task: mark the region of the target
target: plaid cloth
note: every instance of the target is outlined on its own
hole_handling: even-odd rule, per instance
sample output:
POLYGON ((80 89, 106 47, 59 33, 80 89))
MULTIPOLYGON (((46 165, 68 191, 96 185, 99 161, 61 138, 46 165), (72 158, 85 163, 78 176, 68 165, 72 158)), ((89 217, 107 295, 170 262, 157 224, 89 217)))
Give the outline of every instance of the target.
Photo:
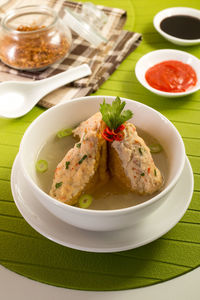
MULTIPOLYGON (((48 108, 64 101, 74 98, 85 96, 90 94, 98 89, 102 83, 106 81, 119 65, 139 44, 141 40, 141 34, 122 30, 123 26, 126 21, 126 12, 120 9, 101 6, 96 6, 100 9, 107 15, 108 21, 101 30, 102 35, 108 39, 108 42, 97 48, 95 47, 79 36, 74 32, 72 32, 72 38, 73 42, 70 52, 64 60, 60 64, 55 64, 43 71, 33 73, 29 72, 15 70, 6 66, 2 63, 0 63, 0 81, 11 80, 40 80, 55 75, 72 67, 85 63, 89 64, 92 71, 92 75, 76 81, 71 84, 58 89, 43 98, 38 104, 48 108)), ((45 4, 51 6, 58 11, 61 17, 64 18, 65 14, 65 8, 67 7, 79 13, 82 7, 82 3, 78 2, 64 1, 54 1, 48 0, 45 4)))

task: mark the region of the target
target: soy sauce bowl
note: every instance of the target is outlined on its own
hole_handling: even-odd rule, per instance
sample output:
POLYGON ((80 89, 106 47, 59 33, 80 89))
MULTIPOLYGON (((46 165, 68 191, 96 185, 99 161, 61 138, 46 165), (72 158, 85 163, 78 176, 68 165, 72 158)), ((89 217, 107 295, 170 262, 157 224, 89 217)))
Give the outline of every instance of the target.
POLYGON ((160 26, 162 21, 166 18, 178 15, 193 17, 200 19, 200 10, 195 9, 187 7, 172 7, 163 10, 157 13, 154 18, 153 21, 154 26, 158 33, 164 37, 164 38, 173 43, 178 45, 185 46, 195 45, 200 43, 200 38, 196 39, 185 39, 176 37, 163 31, 160 26))
POLYGON ((135 71, 136 76, 138 80, 145 88, 154 93, 161 96, 168 97, 180 97, 188 95, 193 93, 199 90, 200 88, 200 60, 196 57, 186 52, 178 50, 168 49, 160 49, 162 50, 158 50, 150 52, 141 57, 136 64, 135 71), (167 92, 155 89, 156 88, 151 87, 145 78, 145 75, 148 69, 159 63, 163 62, 168 60, 172 60, 179 61, 186 64, 190 65, 194 70, 196 73, 197 78, 197 82, 195 86, 189 89, 184 92, 167 92))

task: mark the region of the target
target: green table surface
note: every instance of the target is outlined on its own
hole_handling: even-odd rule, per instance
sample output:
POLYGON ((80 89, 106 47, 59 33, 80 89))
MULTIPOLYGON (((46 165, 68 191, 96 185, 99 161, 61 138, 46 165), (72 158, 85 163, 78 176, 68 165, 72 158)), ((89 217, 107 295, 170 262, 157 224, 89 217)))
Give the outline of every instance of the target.
POLYGON ((143 40, 139 47, 129 56, 95 94, 119 96, 135 100, 146 104, 161 112, 174 124, 179 131, 185 144, 187 154, 193 169, 195 183, 193 197, 190 205, 184 216, 177 225, 161 238, 149 244, 139 248, 117 253, 90 253, 71 249, 57 244, 43 237, 28 225, 18 211, 13 200, 10 187, 10 177, 12 165, 19 148, 20 141, 24 132, 31 122, 46 109, 35 107, 30 113, 20 119, 12 120, 0 119, 0 261, 3 266, 20 274, 38 281, 69 288, 88 290, 114 290, 134 288, 159 283, 188 272, 200 265, 200 122, 200 91, 186 97, 174 99, 160 97, 151 93, 141 86, 136 79, 134 72, 135 65, 139 58, 151 51, 159 49, 177 49, 186 51, 200 58, 200 51, 199 46, 183 47, 172 44, 163 39, 154 29, 152 21, 155 14, 159 11, 168 7, 179 6, 189 6, 200 10, 200 0, 168 0, 164 1, 152 0, 117 0, 113 1, 105 0, 93 0, 93 4, 101 4, 107 6, 117 7, 127 10, 128 17, 125 29, 142 33, 143 40))

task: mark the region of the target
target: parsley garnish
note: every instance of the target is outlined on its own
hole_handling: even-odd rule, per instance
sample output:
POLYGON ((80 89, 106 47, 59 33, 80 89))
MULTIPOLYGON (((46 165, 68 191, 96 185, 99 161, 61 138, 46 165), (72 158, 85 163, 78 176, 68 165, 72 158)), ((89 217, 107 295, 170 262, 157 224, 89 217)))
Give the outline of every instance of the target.
POLYGON ((126 104, 126 102, 125 101, 121 102, 121 100, 119 97, 115 97, 117 98, 110 104, 105 103, 105 98, 102 105, 101 103, 100 106, 100 111, 102 115, 102 118, 103 120, 110 129, 116 129, 122 124, 126 121, 130 119, 133 115, 133 113, 129 110, 127 110, 123 111, 124 107, 126 104))
POLYGON ((81 143, 79 143, 75 145, 77 146, 75 147, 80 148, 81 147, 81 143))

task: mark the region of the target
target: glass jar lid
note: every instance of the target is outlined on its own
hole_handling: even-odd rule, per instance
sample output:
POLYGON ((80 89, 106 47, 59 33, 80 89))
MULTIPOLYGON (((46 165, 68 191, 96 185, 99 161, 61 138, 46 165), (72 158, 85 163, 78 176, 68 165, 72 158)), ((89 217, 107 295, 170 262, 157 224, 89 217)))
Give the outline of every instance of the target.
POLYGON ((68 8, 65 8, 65 10, 66 14, 64 18, 64 22, 74 31, 79 35, 90 43, 97 47, 99 44, 108 42, 107 41, 107 40, 100 32, 101 28, 105 25, 108 19, 108 18, 105 13, 101 10, 97 8, 98 7, 91 3, 83 3, 81 12, 79 13, 75 12, 68 8))

